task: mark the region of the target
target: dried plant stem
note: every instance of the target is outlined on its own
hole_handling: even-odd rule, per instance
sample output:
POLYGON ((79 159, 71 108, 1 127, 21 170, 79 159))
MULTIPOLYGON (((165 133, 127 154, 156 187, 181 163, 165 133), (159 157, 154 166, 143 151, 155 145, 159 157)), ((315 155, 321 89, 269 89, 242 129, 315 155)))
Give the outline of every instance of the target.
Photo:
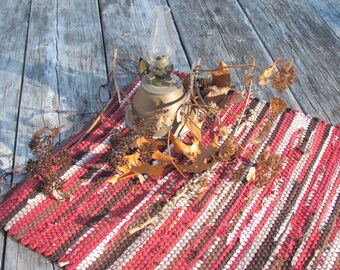
POLYGON ((171 157, 170 141, 170 137, 171 131, 168 132, 167 140, 167 144, 168 154, 172 163, 172 164, 183 177, 186 178, 186 177, 176 164, 173 160, 172 155, 171 157))
POLYGON ((143 229, 149 225, 153 223, 158 221, 158 216, 157 215, 150 218, 141 224, 129 230, 129 234, 131 235, 134 234, 139 231, 143 229))
POLYGON ((220 67, 213 69, 203 69, 199 68, 194 71, 203 72, 213 72, 221 69, 230 68, 237 69, 235 68, 240 68, 244 67, 245 68, 254 68, 258 69, 262 71, 265 71, 265 68, 261 67, 257 65, 243 64, 238 64, 234 65, 229 65, 226 67, 220 67))
POLYGON ((112 73, 114 84, 115 90, 117 94, 118 97, 118 101, 121 106, 122 101, 121 98, 121 92, 120 87, 118 83, 117 76, 117 72, 118 64, 117 66, 118 56, 118 52, 117 48, 115 48, 113 54, 113 59, 112 57, 113 65, 112 73))
POLYGON ((237 132, 240 127, 240 124, 245 115, 245 111, 247 110, 249 103, 250 98, 250 94, 248 94, 246 101, 245 107, 243 108, 240 118, 239 117, 238 121, 236 125, 236 128, 234 133, 238 133, 237 132))

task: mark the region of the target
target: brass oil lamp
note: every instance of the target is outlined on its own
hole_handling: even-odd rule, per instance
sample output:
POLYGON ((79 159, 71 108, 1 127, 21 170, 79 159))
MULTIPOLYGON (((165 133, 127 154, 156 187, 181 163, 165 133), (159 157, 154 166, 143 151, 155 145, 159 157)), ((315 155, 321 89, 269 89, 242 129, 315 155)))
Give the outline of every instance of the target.
POLYGON ((141 84, 136 93, 131 105, 126 112, 126 119, 129 126, 133 128, 133 124, 140 117, 150 122, 155 128, 154 138, 160 138, 165 137, 170 130, 176 135, 185 132, 180 122, 180 111, 186 109, 182 107, 188 99, 188 94, 184 89, 181 81, 173 72, 174 45, 173 36, 171 29, 171 19, 170 8, 166 6, 157 6, 154 11, 154 19, 151 38, 149 46, 149 55, 145 59, 141 59, 139 63, 139 71, 141 79, 141 84))

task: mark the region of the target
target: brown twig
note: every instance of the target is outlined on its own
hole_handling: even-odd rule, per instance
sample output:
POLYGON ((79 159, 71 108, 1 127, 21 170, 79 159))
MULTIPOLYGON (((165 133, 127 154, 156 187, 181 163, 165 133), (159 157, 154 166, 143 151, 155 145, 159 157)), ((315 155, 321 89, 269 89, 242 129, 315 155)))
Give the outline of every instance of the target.
POLYGON ((174 161, 171 155, 170 142, 170 137, 171 131, 168 131, 167 142, 167 144, 168 154, 172 163, 179 173, 185 178, 187 178, 179 168, 175 162, 174 161))
POLYGON ((118 55, 117 48, 114 49, 114 50, 112 59, 113 63, 112 75, 115 89, 116 92, 118 97, 118 101, 121 106, 122 101, 121 98, 121 93, 120 95, 121 90, 117 80, 117 70, 118 66, 117 63, 118 55))
MULTIPOLYGON (((248 68, 254 68, 258 69, 262 71, 265 71, 265 68, 255 65, 245 64, 244 64, 238 64, 234 65, 228 65, 227 67, 230 68, 236 69, 237 68, 243 68, 241 67, 248 68)), ((196 70, 199 72, 213 72, 221 69, 225 69, 226 67, 217 67, 219 68, 211 69, 203 69, 201 68, 196 70)))
POLYGON ((129 230, 129 234, 131 235, 143 229, 149 225, 153 223, 158 221, 158 216, 157 215, 150 218, 141 224, 129 230))

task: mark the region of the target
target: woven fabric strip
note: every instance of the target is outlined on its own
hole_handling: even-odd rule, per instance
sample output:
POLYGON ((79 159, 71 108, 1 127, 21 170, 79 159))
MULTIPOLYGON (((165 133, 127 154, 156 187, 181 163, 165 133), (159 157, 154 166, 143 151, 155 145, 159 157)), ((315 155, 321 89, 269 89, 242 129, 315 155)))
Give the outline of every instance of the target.
MULTIPOLYGON (((123 134, 127 129, 124 117, 124 108, 127 104, 125 99, 122 107, 115 103, 104 113, 102 121, 91 134, 72 148, 72 157, 78 161, 62 176, 65 191, 73 195, 73 200, 59 201, 38 191, 38 182, 33 179, 26 179, 2 202, 0 210, 0 223, 9 234, 25 245, 39 253, 49 256, 67 269, 338 269, 340 258, 340 177, 339 173, 340 167, 340 128, 293 110, 287 110, 278 116, 261 144, 250 147, 250 151, 257 159, 267 146, 280 156, 283 165, 279 175, 264 186, 257 185, 256 181, 247 182, 245 178, 247 169, 240 161, 218 165, 203 174, 182 176, 177 170, 166 169, 160 177, 147 177, 143 184, 127 178, 115 184, 107 183, 102 175, 106 168, 90 168, 106 151, 110 151, 109 143, 111 130, 119 128, 123 134), (208 188, 198 197, 198 189, 203 180, 208 183, 208 188), (150 218, 154 218, 152 223, 137 231, 129 233, 150 218)), ((244 121, 236 133, 237 141, 244 146, 258 134, 260 126, 266 123, 270 108, 266 102, 255 99, 251 103, 251 121, 244 121)), ((240 114, 245 101, 227 106, 221 117, 222 124, 234 128, 236 116, 240 114)), ((140 83, 136 81, 127 92, 130 97, 134 94, 140 83)), ((68 148, 83 135, 80 135, 63 147, 68 148)))

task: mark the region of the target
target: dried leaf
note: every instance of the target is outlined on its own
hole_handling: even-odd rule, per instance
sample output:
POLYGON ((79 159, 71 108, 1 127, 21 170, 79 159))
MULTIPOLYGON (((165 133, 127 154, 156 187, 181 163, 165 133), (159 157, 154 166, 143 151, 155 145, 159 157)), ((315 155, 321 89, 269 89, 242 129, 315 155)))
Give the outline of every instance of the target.
POLYGON ((245 87, 249 86, 252 82, 253 77, 253 73, 247 70, 247 72, 246 70, 243 76, 243 83, 244 87, 245 87))
POLYGON ((149 68, 149 64, 147 63, 145 59, 141 58, 140 57, 138 64, 138 72, 140 77, 141 77, 148 72, 149 68))
POLYGON ((274 75, 275 71, 276 68, 280 61, 278 60, 280 59, 276 59, 272 66, 271 66, 264 71, 263 74, 258 77, 259 83, 260 85, 264 85, 269 83, 270 81, 270 77, 274 75))
POLYGON ((261 143, 263 141, 258 137, 256 137, 252 139, 251 142, 253 145, 257 145, 261 143))
POLYGON ((279 98, 274 98, 270 103, 270 107, 274 115, 276 116, 283 112, 287 107, 287 105, 285 101, 279 98))
POLYGON ((188 145, 179 140, 175 138, 173 134, 171 132, 170 137, 170 139, 174 146, 174 149, 176 153, 185 155, 190 160, 193 162, 196 160, 198 155, 201 154, 200 143, 200 141, 194 138, 192 144, 190 145, 188 145))
POLYGON ((225 97, 228 93, 231 88, 232 87, 220 87, 212 86, 207 90, 208 92, 204 97, 205 100, 210 101, 218 102, 217 98, 218 99, 225 98, 225 97), (214 98, 216 99, 213 99, 214 98))
POLYGON ((254 180, 255 180, 256 174, 256 169, 255 167, 251 167, 249 170, 249 171, 246 178, 248 182, 250 182, 254 180))
POLYGON ((171 157, 167 156, 159 151, 158 148, 165 145, 163 141, 147 139, 144 137, 138 137, 135 141, 135 145, 137 149, 134 153, 125 156, 123 159, 126 162, 123 162, 124 165, 118 167, 117 170, 123 174, 114 176, 108 179, 107 182, 114 183, 127 177, 135 176, 141 174, 147 174, 155 176, 159 176, 167 165, 172 163, 171 157), (143 158, 141 155, 141 150, 144 145, 149 145, 151 153, 151 158, 159 162, 161 165, 151 165, 148 160, 143 162, 143 158))
POLYGON ((214 85, 218 87, 229 87, 230 85, 230 71, 226 64, 222 61, 219 64, 218 69, 212 73, 212 85, 214 85))
POLYGON ((198 140, 201 141, 202 138, 201 133, 201 127, 202 123, 200 123, 196 120, 196 116, 194 115, 192 115, 190 119, 187 120, 186 124, 188 127, 193 136, 198 140))
POLYGON ((191 131, 194 137, 192 141, 191 145, 186 144, 174 137, 174 135, 170 133, 169 136, 170 141, 173 143, 175 152, 183 155, 187 157, 191 162, 191 164, 176 164, 176 167, 182 172, 196 173, 200 173, 206 170, 212 166, 214 162, 214 158, 213 157, 219 147, 217 135, 207 147, 202 144, 201 139, 201 129, 197 128, 198 124, 193 119, 191 124, 189 120, 187 124, 191 131))

